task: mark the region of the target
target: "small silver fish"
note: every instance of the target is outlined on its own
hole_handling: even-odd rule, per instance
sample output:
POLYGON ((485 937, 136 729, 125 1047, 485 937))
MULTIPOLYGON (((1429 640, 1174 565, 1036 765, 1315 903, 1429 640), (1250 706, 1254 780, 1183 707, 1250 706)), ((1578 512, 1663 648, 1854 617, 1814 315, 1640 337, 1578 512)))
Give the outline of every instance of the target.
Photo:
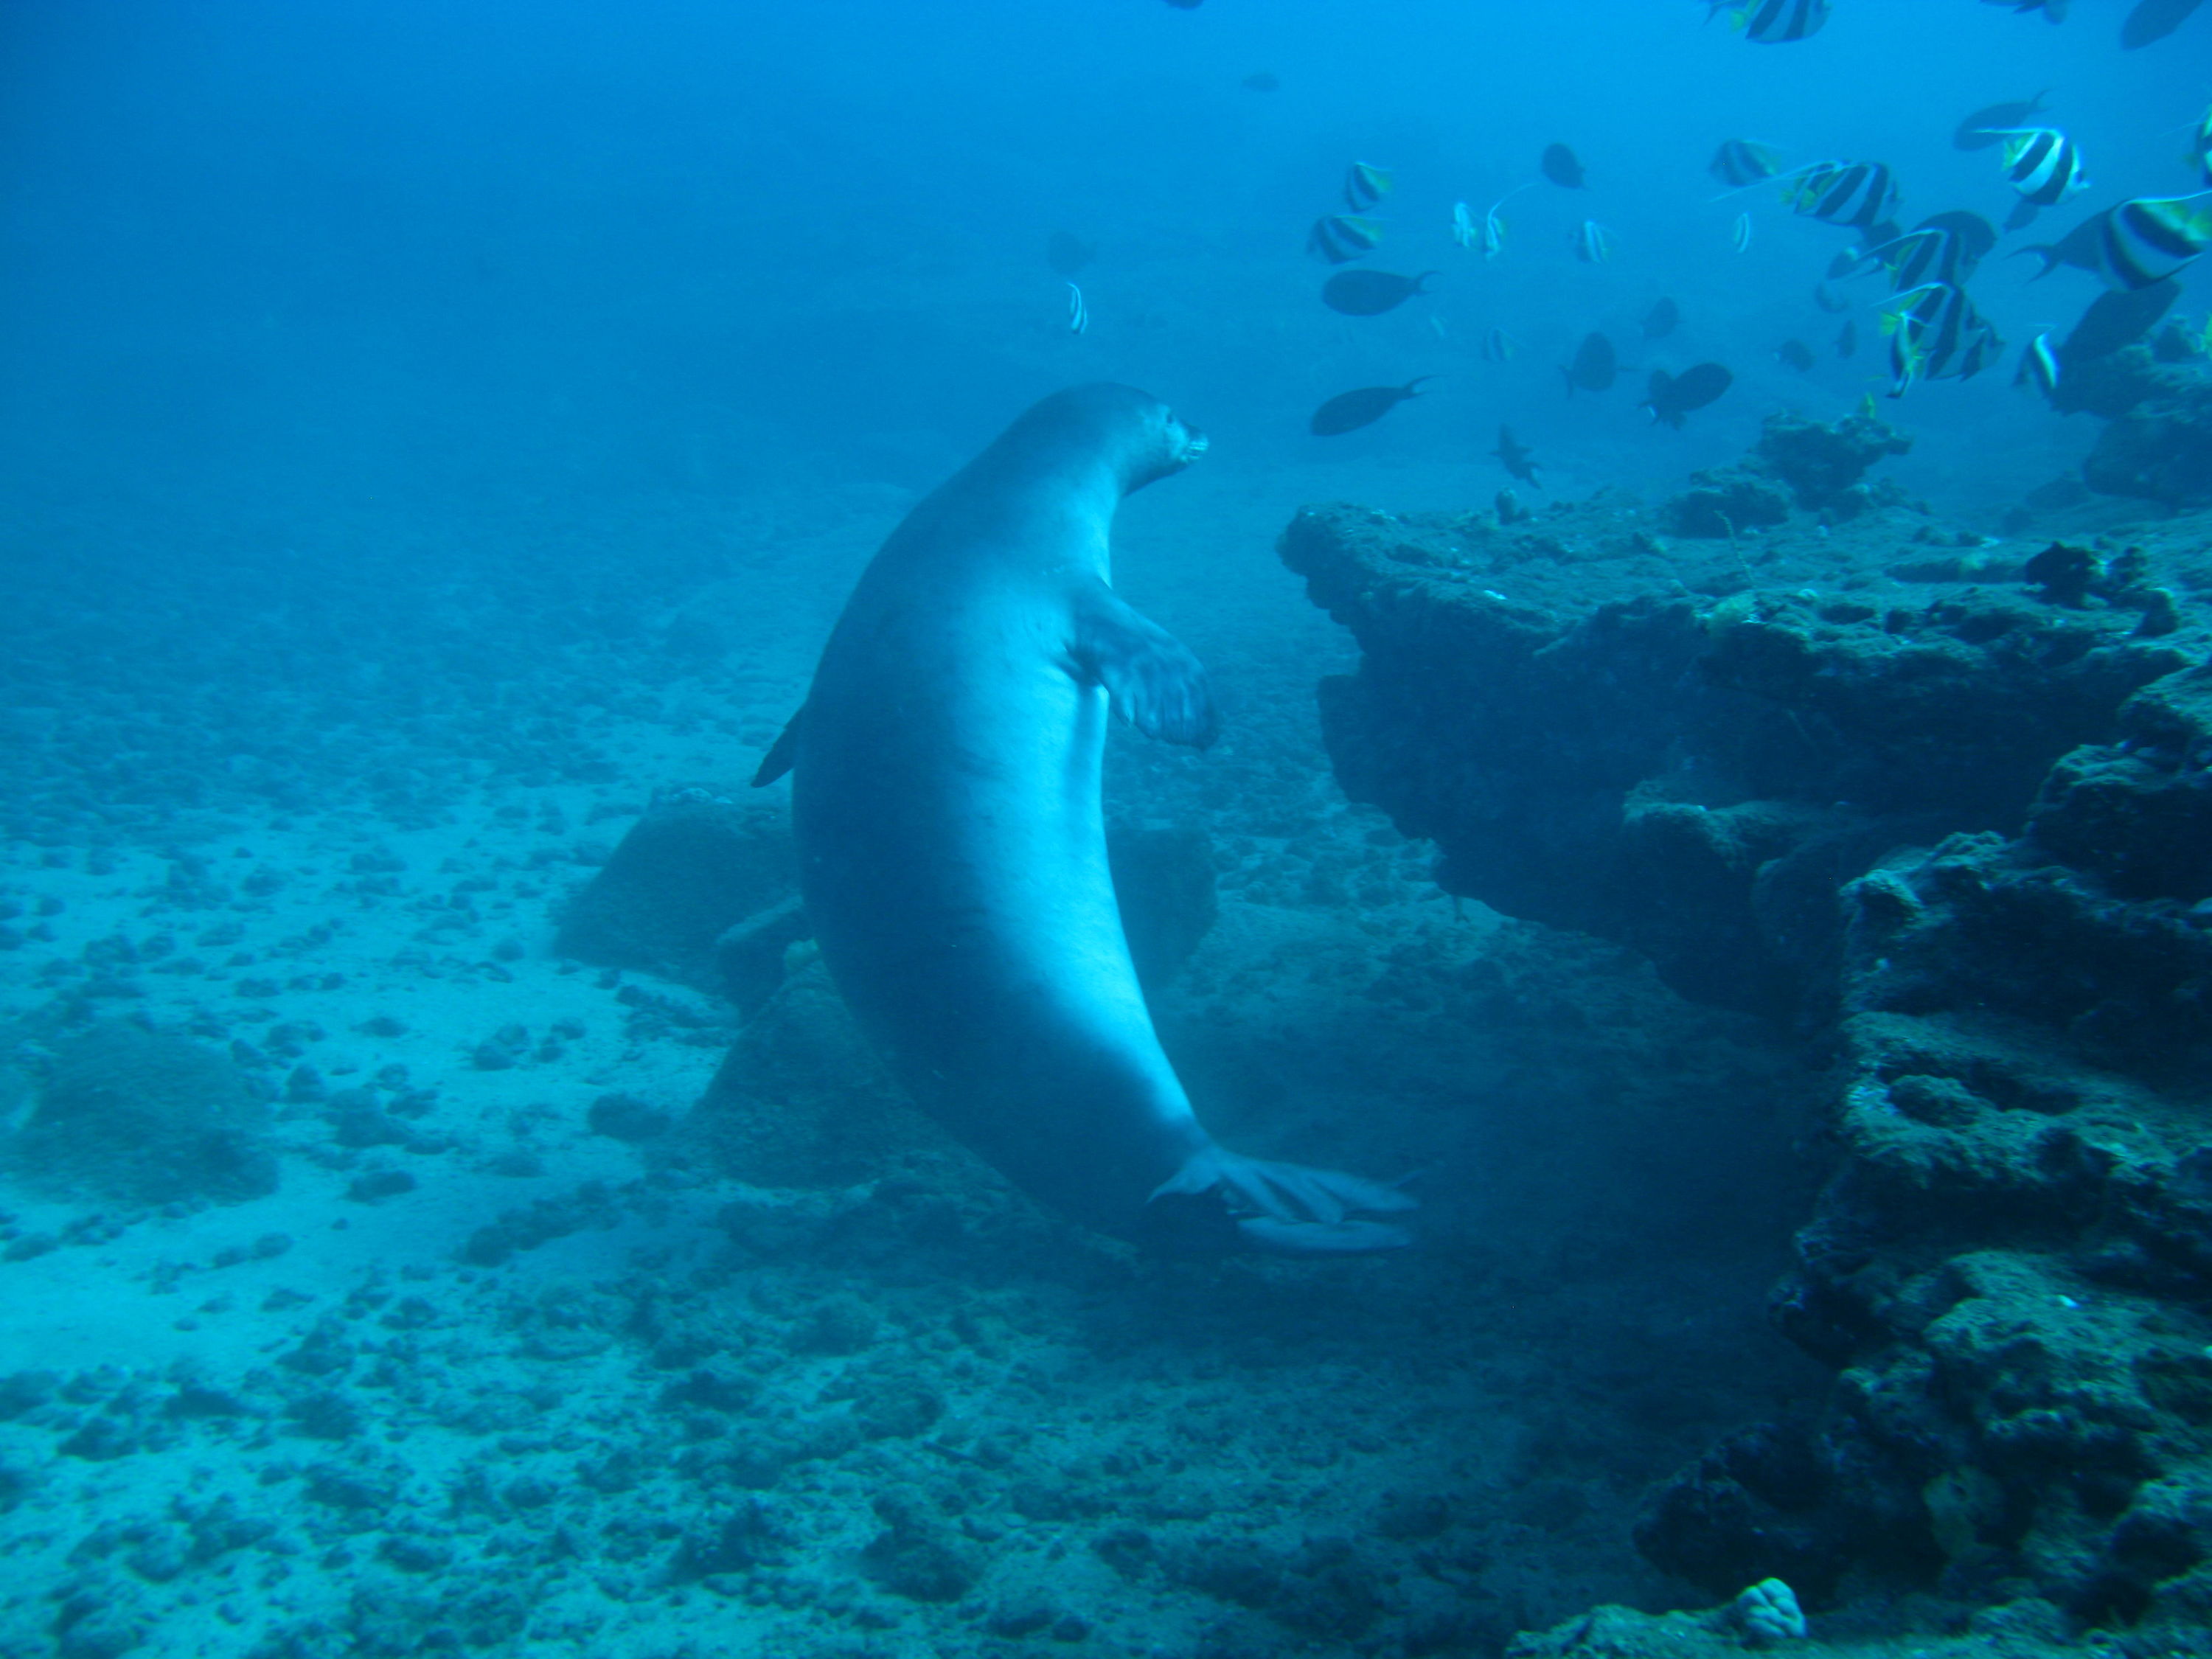
POLYGON ((1747 252, 1753 241, 1753 222, 1748 210, 1740 214, 1735 224, 1732 239, 1733 246, 1739 254, 1747 252))
POLYGON ((2062 374, 2062 365, 2049 331, 2037 334, 2023 351, 2021 362, 2014 382, 2015 386, 2031 386, 2046 399, 2054 398, 2062 374))
POLYGON ((1498 212, 1504 203, 1530 186, 1524 184, 1495 201, 1486 212, 1482 231, 1482 250, 1486 261, 1494 261, 1500 253, 1505 236, 1505 228, 1498 212))
POLYGON ((1612 252, 1611 234, 1594 221, 1585 220, 1571 233, 1571 241, 1578 259, 1587 263, 1602 263, 1609 258, 1612 252))
POLYGON ((1069 333, 1079 337, 1086 332, 1089 320, 1086 303, 1079 287, 1072 281, 1066 283, 1069 294, 1067 327, 1069 333))

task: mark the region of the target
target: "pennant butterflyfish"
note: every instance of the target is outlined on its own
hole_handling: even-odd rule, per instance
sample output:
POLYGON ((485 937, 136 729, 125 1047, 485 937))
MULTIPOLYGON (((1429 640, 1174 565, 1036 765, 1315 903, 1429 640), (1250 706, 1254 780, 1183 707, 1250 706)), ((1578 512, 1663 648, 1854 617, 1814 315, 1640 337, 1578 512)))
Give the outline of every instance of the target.
POLYGON ((1939 378, 1969 379, 1982 370, 2002 349, 1994 326, 1978 314, 1961 289, 1952 283, 1932 282, 1894 296, 1882 307, 1882 327, 1890 337, 1893 384, 1889 395, 1897 398, 1918 380, 1939 378))
POLYGON ((1729 139, 1721 143, 1709 165, 1709 171, 1718 181, 1733 187, 1748 186, 1774 176, 1779 171, 1780 155, 1770 146, 1740 139, 1729 139))
POLYGON ((1832 0, 1746 0, 1735 9, 1734 22, 1749 41, 1763 44, 1787 43, 1802 40, 1820 29, 1829 19, 1832 0))
POLYGON ((1368 163, 1355 161, 1348 168, 1343 185, 1342 194, 1347 207, 1356 213, 1374 206, 1393 186, 1393 178, 1388 171, 1368 163))
POLYGON ((1611 234, 1595 221, 1585 220, 1571 234, 1571 241, 1578 259, 1585 263, 1602 263, 1610 258, 1612 251, 1611 234))
POLYGON ((2038 277, 2063 264, 2096 272, 2112 289, 2147 289, 2185 268, 2212 243, 2212 189, 2183 198, 2130 199, 2084 222, 2056 244, 2031 246, 2014 252, 2033 254, 2043 261, 2038 277))
POLYGON ((1376 248, 1382 238, 1382 226, 1374 220, 1351 215, 1330 215, 1316 222, 1307 239, 1307 252, 1332 264, 1341 264, 1362 256, 1376 248))
POLYGON ((2079 146, 2063 132, 2051 128, 2016 129, 2008 132, 2002 154, 2006 179, 2027 203, 2041 207, 2062 204, 2089 186, 2079 146))
POLYGON ((1895 204, 1899 191, 1890 169, 1881 163, 1836 161, 1816 163, 1795 175, 1784 187, 1783 199, 1796 213, 1842 227, 1869 229, 1884 218, 1895 204))

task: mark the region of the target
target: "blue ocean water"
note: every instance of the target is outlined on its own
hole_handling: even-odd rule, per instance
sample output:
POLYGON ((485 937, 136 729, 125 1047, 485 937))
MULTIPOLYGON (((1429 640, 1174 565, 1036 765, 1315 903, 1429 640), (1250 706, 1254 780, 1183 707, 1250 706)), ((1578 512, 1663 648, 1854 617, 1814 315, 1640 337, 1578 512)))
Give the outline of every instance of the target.
MULTIPOLYGON (((2212 16, 2124 51, 2122 0, 2021 9, 1969 0, 1841 0, 1810 39, 1763 46, 1702 1, 817 0, 9 2, 0 22, 0 1655, 702 1654, 1487 1654, 1604 1605, 1709 1609, 1729 1597, 1635 1540, 1655 1492, 1747 1424, 1818 1419, 1838 1370, 1790 1346, 1763 1310, 1833 1163, 1834 1047, 1808 1027, 1684 999, 1638 950, 1448 897, 1423 835, 1346 797, 1322 740, 1314 684, 1360 656, 1275 553, 1301 507, 1350 501, 1397 516, 1667 495, 1744 454, 1778 412, 1838 422, 1867 402, 1914 441, 1881 475, 1979 546, 2038 489, 2077 477, 2100 426, 2014 381, 2022 347, 2070 330, 2105 284, 2012 255, 2129 198, 2184 198, 2212 82, 2212 16), (1423 1205, 1413 1250, 1330 1261, 1153 1261, 1028 1205, 890 1087, 805 942, 772 931, 758 984, 708 951, 789 896, 782 796, 747 791, 861 568, 904 513, 1038 398, 1094 380, 1145 387, 1209 434, 1203 461, 1129 501, 1116 530, 1116 587, 1209 665, 1224 735, 1205 754, 1112 738, 1108 807, 1160 860, 1165 911, 1198 919, 1152 1014, 1207 1123, 1248 1150, 1407 1181, 1423 1205), (2042 94, 2094 184, 2005 238, 1966 285, 2006 349, 1974 379, 1923 378, 1893 401, 1884 274, 1827 275, 1856 233, 1791 210, 1776 182, 1727 196, 1708 166, 1723 140, 1894 170, 1901 227, 1956 209, 2002 223, 2017 201, 1998 151, 1952 143, 1969 111, 2042 94), (575 945, 575 904, 641 818, 712 822, 717 887, 670 876, 635 935, 575 945), (1361 162, 1388 173, 1364 268, 1434 278, 1380 316, 1329 310, 1307 241, 1361 162), (1648 413, 1649 375, 1712 362, 1733 384, 1675 430, 1648 413), (1309 426, 1329 398, 1423 378, 1419 394, 1340 436, 1309 426), (1607 390, 1561 384, 1592 331, 1618 356, 1607 390), (1455 204, 1501 227, 1494 258, 1454 240, 1455 204), (1504 424, 1542 466, 1517 484, 1492 453, 1504 424), (1550 144, 1580 158, 1585 189, 1540 176, 1550 144)), ((1991 1497, 1931 1453, 1894 1479, 1932 1542, 1893 1577, 1872 1545, 1817 1587, 1836 1633, 1963 1632, 1977 1609, 2057 1595, 1997 1515, 2072 1486, 2021 1478, 1991 1497)), ((2087 1592, 2028 1633, 2058 1644, 2125 1622, 2087 1592)), ((2179 504, 2104 501, 2063 533, 2129 535, 2179 504)), ((2189 268, 2171 316, 2201 337, 2211 288, 2189 268)))

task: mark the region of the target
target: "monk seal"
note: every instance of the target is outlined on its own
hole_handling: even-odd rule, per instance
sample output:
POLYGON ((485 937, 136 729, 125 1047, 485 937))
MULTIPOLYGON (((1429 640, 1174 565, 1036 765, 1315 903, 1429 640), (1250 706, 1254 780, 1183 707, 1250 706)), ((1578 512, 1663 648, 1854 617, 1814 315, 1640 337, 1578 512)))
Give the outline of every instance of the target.
POLYGON ((847 1002, 917 1103, 1032 1197, 1103 1232, 1168 1248, 1372 1250, 1407 1242, 1401 1229, 1369 1217, 1412 1207, 1395 1188, 1344 1174, 1241 1157, 1219 1146, 1201 1126, 1156 1035, 1133 965, 1109 874, 1101 799, 1101 763, 1110 708, 1146 735, 1203 747, 1216 735, 1216 717, 1204 670, 1190 651, 1110 588, 1109 527, 1123 496, 1194 461, 1207 441, 1156 399, 1130 387, 1099 383, 1047 397, 913 510, 872 557, 833 629, 801 709, 762 763, 757 787, 790 772, 802 896, 823 958, 847 1002))

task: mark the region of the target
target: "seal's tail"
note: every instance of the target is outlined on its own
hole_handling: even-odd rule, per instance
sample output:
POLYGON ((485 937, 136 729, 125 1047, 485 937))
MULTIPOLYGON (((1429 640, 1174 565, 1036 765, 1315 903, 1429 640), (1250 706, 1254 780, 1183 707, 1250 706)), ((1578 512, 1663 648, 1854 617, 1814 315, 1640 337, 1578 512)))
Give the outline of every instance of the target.
POLYGON ((1152 1198, 1210 1195, 1218 1198, 1243 1238, 1259 1248, 1290 1254, 1356 1253, 1404 1247, 1412 1242, 1404 1228, 1366 1217, 1408 1212, 1416 1203, 1396 1188, 1339 1171, 1244 1157, 1210 1146, 1188 1159, 1178 1174, 1153 1192, 1152 1198))

